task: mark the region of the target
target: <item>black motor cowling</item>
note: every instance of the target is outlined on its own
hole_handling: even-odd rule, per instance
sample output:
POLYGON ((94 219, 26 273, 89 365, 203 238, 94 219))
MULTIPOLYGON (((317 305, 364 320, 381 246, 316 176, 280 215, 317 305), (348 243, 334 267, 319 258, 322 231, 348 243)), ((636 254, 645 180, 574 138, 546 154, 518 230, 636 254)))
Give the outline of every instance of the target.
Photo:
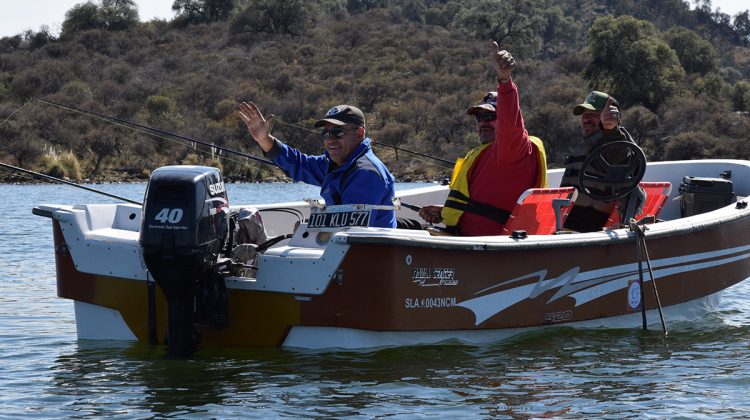
POLYGON ((195 327, 196 315, 200 310, 199 306, 205 299, 202 295, 206 282, 216 281, 212 275, 228 237, 228 200, 220 172, 217 168, 198 166, 167 166, 156 169, 152 174, 147 189, 144 204, 140 240, 146 266, 166 297, 168 308, 168 329, 167 333, 168 355, 178 357, 192 353, 201 338, 195 327))

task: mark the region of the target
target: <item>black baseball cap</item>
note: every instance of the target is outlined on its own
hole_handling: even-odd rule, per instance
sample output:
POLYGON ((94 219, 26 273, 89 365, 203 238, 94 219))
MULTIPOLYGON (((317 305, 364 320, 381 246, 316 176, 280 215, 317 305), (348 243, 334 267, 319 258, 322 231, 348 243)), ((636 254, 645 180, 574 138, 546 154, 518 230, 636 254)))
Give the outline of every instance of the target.
POLYGON ((496 112, 498 96, 497 97, 497 92, 488 92, 483 98, 478 105, 471 107, 467 110, 467 114, 472 115, 479 113, 496 112))
POLYGON ((339 105, 332 108, 326 113, 325 117, 319 120, 315 123, 314 127, 321 127, 327 122, 337 125, 354 124, 365 128, 365 118, 363 113, 359 108, 348 105, 339 105))

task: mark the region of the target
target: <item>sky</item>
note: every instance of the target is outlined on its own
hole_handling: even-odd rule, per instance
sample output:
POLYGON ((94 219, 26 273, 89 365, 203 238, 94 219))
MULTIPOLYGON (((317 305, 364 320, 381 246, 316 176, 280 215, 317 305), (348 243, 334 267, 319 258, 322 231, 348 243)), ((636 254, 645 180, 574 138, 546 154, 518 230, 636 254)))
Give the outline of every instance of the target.
POLYGON ((737 13, 750 9, 750 4, 748 4, 747 0, 712 0, 711 4, 714 10, 720 8, 722 12, 729 15, 733 17, 737 13))
MULTIPOLYGON (((83 3, 87 0, 0 0, 0 37, 11 36, 21 33, 29 28, 37 33, 42 25, 47 25, 53 35, 58 35, 65 17, 65 13, 77 4, 83 3)), ((134 0, 138 8, 140 20, 144 22, 157 18, 170 20, 175 16, 171 8, 175 0, 134 0)))
MULTIPOLYGON (((65 17, 65 13, 75 5, 87 0, 0 0, 0 37, 11 36, 21 33, 29 28, 37 33, 42 25, 47 25, 53 35, 58 35, 65 17)), ((140 20, 145 22, 155 18, 171 20, 174 16, 171 7, 175 0, 135 0, 138 7, 140 20)), ((722 12, 732 16, 741 11, 750 9, 750 5, 747 0, 711 0, 713 9, 720 8, 722 12)))

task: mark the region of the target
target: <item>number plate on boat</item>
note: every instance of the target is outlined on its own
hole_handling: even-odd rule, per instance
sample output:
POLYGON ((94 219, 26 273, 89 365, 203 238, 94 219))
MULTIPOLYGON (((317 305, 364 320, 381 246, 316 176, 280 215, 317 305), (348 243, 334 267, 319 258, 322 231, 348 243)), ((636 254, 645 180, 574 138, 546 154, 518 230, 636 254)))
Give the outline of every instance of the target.
POLYGON ((345 212, 331 212, 311 213, 308 225, 308 228, 332 228, 355 227, 365 227, 369 225, 370 211, 349 211, 345 212))

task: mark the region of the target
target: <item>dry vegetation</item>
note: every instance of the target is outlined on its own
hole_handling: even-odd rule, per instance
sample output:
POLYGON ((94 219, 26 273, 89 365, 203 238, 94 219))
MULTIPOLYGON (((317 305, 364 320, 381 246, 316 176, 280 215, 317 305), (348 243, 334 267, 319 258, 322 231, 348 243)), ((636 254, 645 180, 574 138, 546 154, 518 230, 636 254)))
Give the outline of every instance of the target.
POLYGON ((67 178, 98 180, 144 178, 156 167, 167 164, 196 163, 220 166, 229 179, 259 180, 282 176, 271 167, 162 134, 154 135, 35 100, 41 98, 260 156, 260 149, 250 140, 236 115, 238 101, 255 101, 264 111, 278 116, 274 134, 306 152, 320 152, 319 135, 308 127, 330 107, 343 102, 362 107, 368 117, 368 135, 381 144, 375 150, 400 180, 437 178, 449 174, 450 167, 384 145, 389 145, 453 160, 475 144, 474 123, 463 111, 495 86, 487 61, 489 38, 498 41, 519 59, 514 78, 521 92, 521 103, 528 130, 545 141, 551 166, 558 166, 579 137, 578 123, 570 110, 593 88, 611 92, 625 106, 625 124, 652 160, 711 158, 750 158, 750 20, 746 11, 733 17, 712 11, 708 2, 691 11, 683 1, 585 0, 370 0, 273 1, 269 0, 176 0, 173 6, 179 15, 172 21, 140 22, 132 0, 104 0, 79 4, 68 12, 60 36, 53 36, 46 28, 0 39, 0 161, 67 178))

